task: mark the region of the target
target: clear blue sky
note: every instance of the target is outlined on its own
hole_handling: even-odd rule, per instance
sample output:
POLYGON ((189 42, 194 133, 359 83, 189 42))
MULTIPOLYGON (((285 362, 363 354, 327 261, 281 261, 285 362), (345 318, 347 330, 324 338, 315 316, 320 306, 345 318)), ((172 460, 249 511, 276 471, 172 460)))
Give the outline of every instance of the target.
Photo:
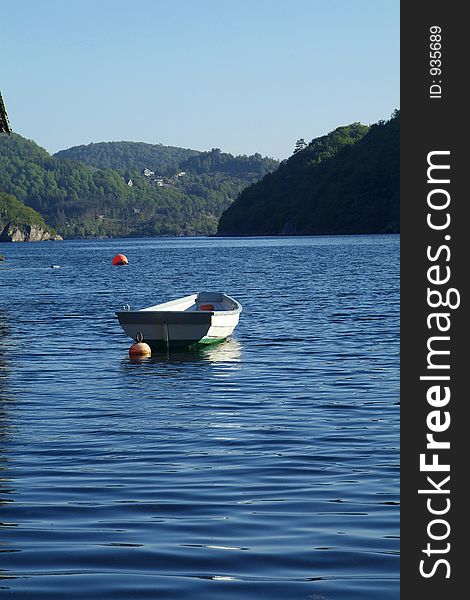
POLYGON ((359 121, 369 124, 389 116, 399 105, 399 0, 0 0, 1 16, 0 47, 0 86, 14 131, 37 142, 51 153, 74 145, 113 140, 141 141, 206 150, 216 147, 235 154, 259 153, 281 159, 290 155, 298 138, 309 140, 350 122, 359 121))

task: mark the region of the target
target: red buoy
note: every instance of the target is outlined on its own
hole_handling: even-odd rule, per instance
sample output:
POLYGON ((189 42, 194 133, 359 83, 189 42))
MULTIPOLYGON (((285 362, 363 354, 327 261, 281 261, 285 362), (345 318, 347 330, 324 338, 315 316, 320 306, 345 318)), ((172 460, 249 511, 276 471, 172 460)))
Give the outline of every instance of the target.
POLYGON ((129 265, 127 257, 123 254, 118 254, 113 258, 112 263, 114 266, 125 265, 129 265))

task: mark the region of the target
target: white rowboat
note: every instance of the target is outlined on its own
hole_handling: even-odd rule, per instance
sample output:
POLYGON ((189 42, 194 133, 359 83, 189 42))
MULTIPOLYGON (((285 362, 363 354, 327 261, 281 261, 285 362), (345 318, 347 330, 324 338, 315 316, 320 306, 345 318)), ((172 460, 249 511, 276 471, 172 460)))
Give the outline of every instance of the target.
POLYGON ((197 344, 207 344, 222 341, 232 333, 238 323, 242 307, 236 300, 221 292, 200 292, 179 299, 138 310, 122 310, 116 312, 119 322, 127 335, 137 341, 143 341, 153 348, 167 347, 171 345, 190 346, 197 344))

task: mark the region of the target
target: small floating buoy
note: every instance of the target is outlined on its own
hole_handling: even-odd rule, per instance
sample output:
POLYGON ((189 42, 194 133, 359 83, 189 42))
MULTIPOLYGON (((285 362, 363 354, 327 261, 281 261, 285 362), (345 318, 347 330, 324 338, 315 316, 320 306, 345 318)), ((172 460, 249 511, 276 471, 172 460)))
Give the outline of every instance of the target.
POLYGON ((151 356, 151 350, 150 346, 143 341, 143 334, 139 331, 136 336, 136 340, 134 344, 129 348, 129 356, 132 358, 146 357, 151 356))
POLYGON ((151 356, 151 349, 149 345, 144 342, 135 342, 129 349, 129 356, 132 358, 146 357, 151 356))
POLYGON ((126 256, 122 254, 118 254, 113 258, 112 263, 114 266, 125 265, 129 265, 128 260, 126 256))

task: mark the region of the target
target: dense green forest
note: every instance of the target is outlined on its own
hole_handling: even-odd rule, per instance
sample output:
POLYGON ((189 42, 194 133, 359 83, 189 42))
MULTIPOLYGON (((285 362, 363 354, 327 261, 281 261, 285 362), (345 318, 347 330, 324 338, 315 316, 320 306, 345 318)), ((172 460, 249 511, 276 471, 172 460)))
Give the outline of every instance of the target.
POLYGON ((79 161, 90 166, 102 169, 108 168, 120 171, 140 171, 147 168, 163 176, 175 175, 179 168, 180 164, 190 157, 200 153, 195 150, 138 142, 120 141, 122 142, 102 142, 76 146, 57 152, 54 156, 58 158, 79 161))
POLYGON ((138 142, 124 141, 120 142, 104 142, 78 146, 57 152, 54 157, 78 161, 90 166, 102 169, 108 168, 116 170, 128 177, 139 174, 146 168, 153 171, 155 175, 165 178, 171 177, 182 171, 191 175, 213 174, 220 173, 229 176, 243 178, 250 182, 254 179, 258 179, 278 166, 278 161, 268 158, 263 158, 259 153, 252 156, 235 156, 222 152, 216 148, 206 152, 161 145, 138 142))
POLYGON ((234 157, 217 149, 207 152, 203 152, 128 142, 93 144, 81 148, 82 160, 88 149, 92 154, 95 167, 80 161, 52 156, 32 141, 13 133, 12 138, 0 138, 0 190, 11 194, 40 213, 49 225, 65 238, 124 236, 191 235, 210 235, 215 233, 219 217, 243 189, 277 166, 277 162, 259 155, 234 157), (148 145, 157 150, 152 156, 159 157, 161 162, 147 162, 148 145), (155 172, 149 176, 142 175, 144 167, 155 172), (100 154, 94 155, 94 146, 105 148, 100 154), (131 158, 126 158, 125 147, 129 152, 131 158), (114 164, 114 169, 108 168, 106 164, 114 164), (145 153, 138 156, 144 146, 145 153), (97 159, 101 155, 103 164, 97 159), (189 161, 198 159, 194 164, 189 161))
POLYGON ((376 233, 399 232, 399 111, 395 111, 389 121, 382 121, 369 127, 357 123, 337 129, 325 136, 315 139, 309 144, 298 143, 297 151, 273 173, 268 174, 260 181, 246 188, 221 217, 218 229, 218 235, 278 235, 376 233))

